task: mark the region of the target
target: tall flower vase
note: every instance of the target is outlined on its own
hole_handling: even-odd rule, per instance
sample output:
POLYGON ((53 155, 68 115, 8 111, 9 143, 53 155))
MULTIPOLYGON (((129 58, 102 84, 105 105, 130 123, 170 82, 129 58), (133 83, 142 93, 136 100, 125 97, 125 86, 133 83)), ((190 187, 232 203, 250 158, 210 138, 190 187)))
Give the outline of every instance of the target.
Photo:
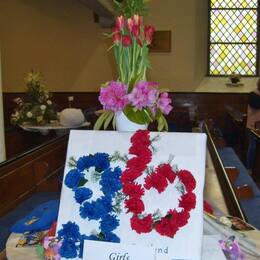
POLYGON ((126 132, 134 132, 141 129, 142 130, 146 130, 148 127, 148 125, 143 125, 135 123, 131 121, 127 118, 123 112, 118 112, 116 115, 116 129, 117 131, 126 132))

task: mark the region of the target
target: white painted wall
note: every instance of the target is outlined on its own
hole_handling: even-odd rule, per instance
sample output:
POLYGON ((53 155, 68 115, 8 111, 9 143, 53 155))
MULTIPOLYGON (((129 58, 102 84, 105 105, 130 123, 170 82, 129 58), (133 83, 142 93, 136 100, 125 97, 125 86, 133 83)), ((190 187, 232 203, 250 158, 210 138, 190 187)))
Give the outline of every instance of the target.
POLYGON ((3 110, 2 90, 2 82, 1 59, 1 52, 0 54, 0 162, 4 161, 6 157, 5 156, 5 146, 4 129, 3 110))

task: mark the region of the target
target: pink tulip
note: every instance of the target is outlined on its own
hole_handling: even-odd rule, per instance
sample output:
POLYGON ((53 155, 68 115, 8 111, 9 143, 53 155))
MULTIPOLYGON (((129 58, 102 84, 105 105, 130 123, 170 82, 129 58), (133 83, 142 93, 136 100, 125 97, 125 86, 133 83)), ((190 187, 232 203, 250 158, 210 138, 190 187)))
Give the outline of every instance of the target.
POLYGON ((148 44, 148 45, 152 43, 153 35, 155 31, 155 28, 152 26, 145 26, 144 30, 146 43, 148 44))
POLYGON ((120 16, 116 18, 116 27, 119 31, 123 29, 124 27, 125 20, 123 16, 120 16))
POLYGON ((133 25, 131 33, 132 33, 132 34, 135 38, 139 37, 140 33, 140 27, 136 25, 133 25))
POLYGON ((133 25, 133 20, 130 18, 128 18, 126 24, 127 28, 129 32, 132 32, 132 30, 134 23, 133 25))
POLYGON ((130 36, 128 35, 124 35, 122 39, 122 43, 124 47, 128 47, 132 44, 132 40, 130 36))
POLYGON ((141 25, 141 16, 140 16, 136 14, 132 17, 133 24, 136 26, 140 27, 141 25))
POLYGON ((115 28, 112 28, 113 36, 112 35, 113 41, 116 45, 117 44, 121 42, 122 36, 120 32, 117 27, 113 27, 115 28))

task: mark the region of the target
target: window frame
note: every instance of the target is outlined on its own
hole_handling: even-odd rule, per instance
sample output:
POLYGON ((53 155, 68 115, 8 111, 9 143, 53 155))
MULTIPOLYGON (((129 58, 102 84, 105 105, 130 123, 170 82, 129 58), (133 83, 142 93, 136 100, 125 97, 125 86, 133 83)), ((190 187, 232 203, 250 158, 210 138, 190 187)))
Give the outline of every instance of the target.
MULTIPOLYGON (((249 78, 255 77, 259 77, 259 63, 260 55, 259 57, 260 45, 259 43, 260 39, 260 0, 257 0, 257 8, 221 8, 224 10, 257 10, 257 33, 256 38, 257 36, 256 43, 256 74, 254 75, 240 75, 243 77, 251 77, 249 78)), ((208 0, 208 34, 207 63, 207 76, 210 77, 226 77, 230 74, 224 74, 226 75, 221 74, 217 75, 210 74, 210 49, 211 41, 210 37, 211 29, 211 9, 212 11, 211 5, 211 1, 213 0, 208 0)), ((241 43, 232 42, 228 42, 225 44, 239 44, 241 43)))

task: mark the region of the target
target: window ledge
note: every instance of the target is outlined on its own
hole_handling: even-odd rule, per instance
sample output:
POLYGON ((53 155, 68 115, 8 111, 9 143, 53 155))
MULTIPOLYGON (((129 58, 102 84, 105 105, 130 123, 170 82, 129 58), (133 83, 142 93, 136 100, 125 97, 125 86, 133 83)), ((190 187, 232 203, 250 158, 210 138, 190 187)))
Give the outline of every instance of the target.
POLYGON ((194 91, 196 92, 221 93, 248 93, 252 91, 256 88, 257 80, 258 82, 258 77, 242 77, 241 79, 241 83, 245 85, 241 86, 235 87, 231 87, 226 85, 229 81, 227 77, 205 77, 194 91))

